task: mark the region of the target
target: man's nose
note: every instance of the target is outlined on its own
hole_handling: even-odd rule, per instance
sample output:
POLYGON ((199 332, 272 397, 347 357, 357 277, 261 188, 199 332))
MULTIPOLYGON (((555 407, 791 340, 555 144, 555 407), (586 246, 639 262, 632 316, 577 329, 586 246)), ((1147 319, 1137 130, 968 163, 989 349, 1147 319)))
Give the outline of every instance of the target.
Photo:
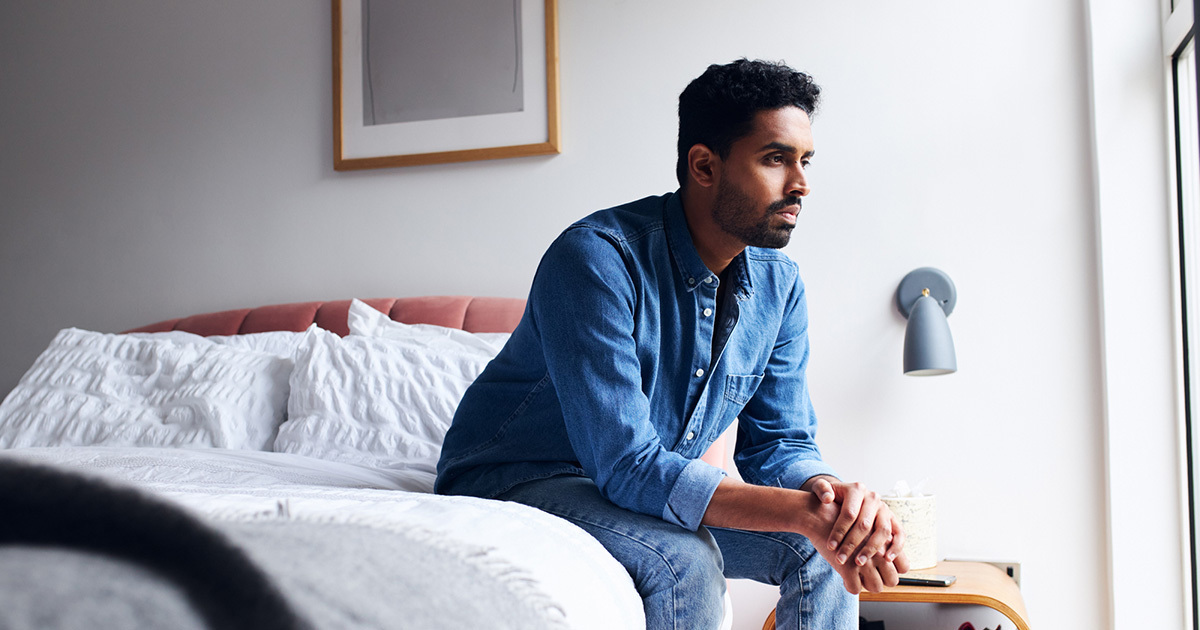
POLYGON ((792 171, 788 183, 788 188, 787 193, 792 196, 807 196, 811 190, 803 166, 797 165, 792 171))

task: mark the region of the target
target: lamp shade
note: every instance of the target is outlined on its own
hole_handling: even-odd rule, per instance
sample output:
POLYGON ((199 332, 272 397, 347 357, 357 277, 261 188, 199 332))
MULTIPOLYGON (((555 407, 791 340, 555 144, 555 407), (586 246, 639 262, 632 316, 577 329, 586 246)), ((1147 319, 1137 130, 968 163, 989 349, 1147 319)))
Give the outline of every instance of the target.
POLYGON ((956 357, 952 338, 945 311, 939 301, 927 294, 916 299, 909 311, 903 353, 903 368, 905 374, 917 376, 928 376, 952 373, 957 370, 956 357))

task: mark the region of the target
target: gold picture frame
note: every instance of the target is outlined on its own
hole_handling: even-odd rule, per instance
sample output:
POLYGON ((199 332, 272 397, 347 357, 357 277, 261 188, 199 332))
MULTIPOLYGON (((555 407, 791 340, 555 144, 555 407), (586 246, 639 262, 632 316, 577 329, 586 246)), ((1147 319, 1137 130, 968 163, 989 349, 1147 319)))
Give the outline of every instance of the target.
MULTIPOLYGON (((334 169, 340 171, 459 162, 555 154, 560 153, 558 65, 557 0, 519 0, 513 0, 513 38, 516 64, 513 83, 519 109, 508 103, 496 106, 509 108, 502 112, 456 113, 441 117, 435 112, 417 120, 381 121, 369 114, 375 110, 375 78, 363 69, 378 71, 372 56, 364 51, 364 43, 378 28, 368 0, 332 0, 334 169), (544 33, 544 47, 539 45, 544 33)), ((407 56, 409 65, 429 75, 444 69, 431 67, 440 62, 436 52, 407 56)), ((434 18, 458 25, 462 15, 450 15, 455 3, 419 1, 422 10, 448 13, 434 18)), ((399 82, 388 78, 387 85, 402 98, 425 93, 422 86, 395 88, 399 82)), ((430 91, 440 87, 442 75, 429 82, 430 91)), ((463 58, 461 68, 474 68, 479 65, 463 58)), ((402 38, 376 37, 376 41, 391 42, 402 38)), ((495 54, 478 61, 495 59, 495 54)), ((455 47, 456 51, 472 47, 455 47)))

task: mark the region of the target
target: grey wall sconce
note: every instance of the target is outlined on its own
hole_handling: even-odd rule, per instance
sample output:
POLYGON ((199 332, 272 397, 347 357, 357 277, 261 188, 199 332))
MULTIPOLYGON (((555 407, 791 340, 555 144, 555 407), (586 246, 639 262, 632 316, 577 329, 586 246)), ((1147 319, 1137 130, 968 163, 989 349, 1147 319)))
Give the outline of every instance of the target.
POLYGON ((950 277, 940 270, 928 266, 914 270, 905 276, 898 286, 896 298, 898 308, 907 319, 903 357, 904 374, 916 376, 932 376, 956 372, 957 368, 954 346, 947 319, 956 304, 956 289, 950 277))

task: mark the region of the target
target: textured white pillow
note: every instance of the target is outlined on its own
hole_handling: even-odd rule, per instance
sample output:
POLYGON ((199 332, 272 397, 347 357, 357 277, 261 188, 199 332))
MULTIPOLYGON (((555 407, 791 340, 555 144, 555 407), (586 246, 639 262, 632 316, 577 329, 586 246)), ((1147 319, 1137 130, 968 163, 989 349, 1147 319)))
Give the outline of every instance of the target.
MULTIPOLYGON (((205 338, 214 343, 244 350, 251 350, 268 353, 292 361, 300 346, 307 340, 306 332, 278 331, 222 336, 211 336, 205 338)), ((310 327, 318 327, 314 322, 310 327)))
MULTIPOLYGON (((184 331, 173 330, 164 332, 144 333, 129 333, 129 336, 145 339, 158 340, 164 339, 180 343, 211 343, 246 350, 251 350, 268 353, 291 361, 302 343, 307 339, 305 332, 278 331, 220 336, 203 336, 184 331)), ((315 323, 309 327, 316 327, 315 323)))
POLYGON ((415 341, 425 343, 432 350, 460 351, 463 347, 475 348, 488 353, 493 356, 507 343, 511 333, 472 333, 458 329, 426 324, 407 324, 395 321, 385 314, 358 299, 353 299, 348 314, 348 325, 351 335, 357 335, 405 341, 415 341))
POLYGON ((70 328, 60 332, 0 406, 0 447, 83 445, 158 446, 200 446, 268 450, 286 409, 291 361, 267 353, 209 343, 181 343, 174 339, 105 334, 70 328))
POLYGON ((280 427, 274 450, 367 466, 435 472, 440 449, 458 403, 467 388, 499 350, 495 346, 461 337, 465 333, 432 326, 407 326, 399 323, 389 339, 353 335, 343 338, 322 329, 310 330, 308 342, 298 354, 292 376, 287 421, 280 427))

